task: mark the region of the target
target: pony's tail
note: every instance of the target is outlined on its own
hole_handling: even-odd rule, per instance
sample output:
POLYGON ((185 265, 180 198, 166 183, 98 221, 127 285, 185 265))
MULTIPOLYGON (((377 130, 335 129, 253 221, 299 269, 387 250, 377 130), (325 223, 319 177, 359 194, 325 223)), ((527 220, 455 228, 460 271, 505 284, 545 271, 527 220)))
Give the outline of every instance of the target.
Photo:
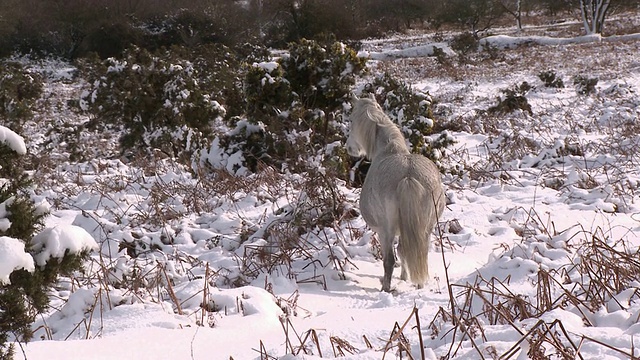
POLYGON ((430 242, 431 228, 435 224, 429 224, 438 217, 435 213, 435 206, 424 201, 428 198, 426 189, 414 178, 406 177, 398 183, 398 192, 400 201, 399 212, 400 233, 399 246, 399 254, 402 262, 401 266, 407 269, 411 280, 416 286, 421 287, 426 283, 429 277, 428 266, 428 254, 430 242))

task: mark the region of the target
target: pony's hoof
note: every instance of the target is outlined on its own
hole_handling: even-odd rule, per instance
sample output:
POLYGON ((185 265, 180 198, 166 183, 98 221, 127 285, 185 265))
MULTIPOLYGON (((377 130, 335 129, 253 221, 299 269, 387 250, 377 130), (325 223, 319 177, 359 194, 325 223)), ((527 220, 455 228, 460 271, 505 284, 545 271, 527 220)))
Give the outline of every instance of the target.
POLYGON ((393 295, 397 295, 398 294, 398 290, 395 288, 390 288, 385 290, 383 287, 380 291, 383 292, 393 295))
POLYGON ((386 285, 385 287, 384 283, 380 291, 383 292, 390 293, 394 291, 394 289, 392 289, 390 285, 386 285))

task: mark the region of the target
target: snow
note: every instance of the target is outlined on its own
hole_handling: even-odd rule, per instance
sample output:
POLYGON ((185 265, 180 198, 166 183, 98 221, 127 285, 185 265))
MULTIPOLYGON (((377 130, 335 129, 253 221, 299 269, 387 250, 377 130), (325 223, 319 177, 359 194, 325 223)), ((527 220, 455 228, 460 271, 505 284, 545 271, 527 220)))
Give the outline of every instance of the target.
POLYGON ((97 249, 98 245, 90 234, 83 228, 73 225, 62 224, 44 230, 34 237, 32 241, 32 250, 35 254, 34 259, 38 266, 44 266, 52 258, 62 258, 66 252, 72 253, 80 253, 85 251, 89 251, 97 249))
POLYGON ((266 62, 254 63, 253 66, 256 67, 260 68, 266 71, 266 73, 270 74, 271 73, 280 66, 278 62, 272 61, 268 61, 270 62, 266 62))
POLYGON ((9 275, 15 270, 24 269, 28 271, 33 271, 35 267, 33 259, 30 255, 25 252, 25 247, 24 243, 16 239, 4 236, 0 236, 0 284, 9 284, 10 282, 9 275))
MULTIPOLYGON (((84 275, 64 280, 53 290, 53 307, 34 324, 35 339, 16 353, 18 359, 263 359, 302 359, 335 358, 340 348, 350 360, 399 358, 397 342, 386 352, 395 327, 408 323, 403 331, 413 358, 439 359, 458 347, 454 359, 476 359, 480 356, 468 336, 456 330, 438 311, 450 311, 449 284, 456 300, 463 302, 466 289, 485 286, 481 279, 502 281, 504 290, 532 300, 539 296, 534 285, 540 270, 566 274, 567 282, 575 279, 582 242, 627 240, 630 255, 640 246, 637 187, 640 181, 637 159, 624 157, 639 142, 635 133, 620 134, 618 120, 639 121, 640 69, 634 55, 638 45, 633 43, 621 53, 630 53, 618 69, 600 70, 599 94, 592 98, 577 95, 574 88, 546 89, 540 86, 527 97, 536 115, 495 124, 485 117, 476 125, 477 110, 493 103, 500 90, 512 84, 536 80, 533 70, 511 71, 505 76, 490 77, 494 70, 514 59, 497 62, 487 70, 468 67, 458 71, 478 71, 472 80, 464 74, 455 81, 441 74, 407 79, 418 89, 427 89, 447 118, 468 120, 465 128, 449 132, 457 142, 442 160, 466 169, 461 176, 443 175, 449 203, 439 226, 444 237, 433 242, 429 257, 431 282, 422 290, 393 276, 394 293, 380 293, 381 265, 371 244, 376 237, 358 215, 332 228, 316 229, 295 238, 308 244, 308 254, 286 253, 273 241, 285 221, 313 208, 307 207, 315 198, 294 188, 305 181, 304 176, 251 178, 241 164, 242 152, 227 154, 216 140, 201 157, 215 168, 237 175, 240 186, 227 194, 213 182, 210 189, 186 172, 167 166, 152 174, 114 159, 60 165, 60 181, 38 195, 53 204, 46 229, 34 238, 34 259, 25 253, 22 241, 0 237, 0 281, 6 283, 11 272, 19 268, 31 269, 69 251, 93 250, 84 275), (245 276, 246 264, 267 264, 273 259, 269 273, 257 268, 253 276, 245 276), (157 202, 151 191, 165 186, 168 201, 157 202), (150 214, 163 214, 163 224, 149 223, 150 214), (476 127, 499 127, 492 134, 476 131, 476 127), (353 346, 353 350, 335 345, 340 338, 353 346), (449 231, 454 220, 461 225, 460 231, 449 231), (180 192, 186 184, 194 187, 191 193, 180 192), (504 162, 504 168, 494 168, 496 158, 504 162)), ((505 354, 541 321, 562 339, 580 343, 582 357, 608 360, 626 358, 600 342, 631 354, 640 338, 638 280, 597 309, 586 309, 565 299, 566 305, 543 311, 537 317, 492 323, 479 316, 474 342, 486 357, 505 354)), ((605 46, 608 40, 592 37, 558 39, 498 35, 483 40, 502 49, 516 49, 524 44, 563 46, 605 46)), ((402 49, 362 50, 372 57, 371 65, 429 56, 443 44, 423 44, 402 49)), ((360 191, 339 183, 336 188, 355 209, 360 191)), ((0 139, 15 146, 23 140, 0 126, 0 139)), ((476 296, 469 307, 479 313, 489 311, 476 296)), ((525 339, 512 358, 525 358, 529 344, 525 339)), ((557 72, 567 79, 570 69, 557 62, 557 72)), ((258 131, 241 123, 235 131, 258 131)), ((272 62, 258 65, 270 71, 272 62)))
MULTIPOLYGON (((57 258, 62 258, 65 253, 78 253, 97 249, 98 245, 90 234, 82 228, 77 226, 65 224, 61 224, 51 228, 47 228, 38 234, 32 239, 30 252, 34 254, 33 256, 25 251, 25 243, 20 240, 4 236, 0 237, 0 283, 6 284, 9 283, 9 276, 14 270, 23 269, 30 271, 35 270, 35 265, 44 266, 52 257, 57 258)), ((4 216, 1 211, 0 216, 4 216)))
POLYGON ((368 57, 374 60, 389 60, 394 58, 409 57, 413 57, 434 56, 437 50, 436 49, 442 50, 445 55, 452 56, 456 54, 447 43, 434 43, 429 45, 410 47, 411 48, 389 50, 378 52, 372 52, 362 51, 357 56, 368 57))
POLYGON ((27 149, 23 138, 10 129, 0 125, 0 143, 5 143, 10 148, 19 154, 22 155, 26 154, 27 149))
MULTIPOLYGON (((6 207, 13 201, 13 198, 11 198, 1 203, 0 204, 0 231, 6 232, 10 227, 11 226, 11 222, 10 221, 7 217, 8 215, 6 207)), ((0 186, 3 185, 0 182, 0 186)))

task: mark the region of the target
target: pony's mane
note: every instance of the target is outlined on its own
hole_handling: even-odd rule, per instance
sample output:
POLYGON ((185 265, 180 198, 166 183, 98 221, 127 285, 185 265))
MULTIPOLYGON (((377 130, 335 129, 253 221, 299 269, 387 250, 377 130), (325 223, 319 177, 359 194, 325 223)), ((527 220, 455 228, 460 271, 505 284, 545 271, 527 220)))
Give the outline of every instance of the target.
POLYGON ((354 110, 351 116, 356 125, 357 130, 366 141, 364 145, 367 156, 372 157, 376 149, 376 138, 379 131, 383 131, 388 138, 388 144, 394 144, 395 149, 401 151, 406 151, 406 146, 405 141, 403 136, 397 127, 384 112, 378 103, 374 99, 368 98, 360 98, 354 105, 354 110))

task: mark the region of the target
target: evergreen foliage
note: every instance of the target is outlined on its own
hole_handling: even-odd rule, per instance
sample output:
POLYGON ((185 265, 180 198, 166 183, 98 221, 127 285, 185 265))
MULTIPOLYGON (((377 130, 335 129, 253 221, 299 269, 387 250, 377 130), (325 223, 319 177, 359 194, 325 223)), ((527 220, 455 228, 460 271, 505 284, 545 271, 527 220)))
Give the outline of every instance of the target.
MULTIPOLYGON (((9 284, 0 284, 0 359, 12 359, 13 347, 7 345, 11 335, 18 341, 28 341, 31 337, 31 325, 34 321, 37 314, 45 311, 49 302, 47 290, 57 281, 59 275, 69 275, 81 268, 82 260, 86 257, 87 253, 71 254, 67 253, 61 258, 52 258, 42 267, 36 267, 34 272, 30 272, 22 269, 11 272, 9 284)), ((7 218, 11 224, 7 230, 0 230, 0 237, 9 237, 24 242, 26 251, 33 255, 32 242, 34 236, 43 226, 46 213, 36 207, 31 199, 32 183, 24 171, 22 164, 22 157, 16 156, 15 152, 5 144, 0 144, 0 203, 6 210, 7 218)))
POLYGON ((238 90, 236 73, 238 66, 232 53, 224 46, 204 45, 196 48, 177 47, 152 53, 142 48, 133 48, 125 53, 122 59, 110 58, 101 62, 91 61, 84 63, 83 68, 92 86, 83 94, 82 107, 95 117, 87 126, 121 130, 120 142, 123 153, 137 153, 150 154, 156 151, 188 161, 195 151, 205 147, 212 131, 213 123, 222 119, 227 113, 222 99, 239 102, 234 92, 238 90))
POLYGON ((43 85, 41 77, 37 74, 29 71, 17 62, 8 62, 6 63, 0 63, 0 117, 3 121, 3 125, 11 128, 20 134, 25 121, 31 118, 34 102, 41 96, 43 89, 43 85))
POLYGON ((556 88, 564 88, 564 83, 562 79, 558 76, 554 70, 549 70, 545 71, 540 72, 538 76, 543 83, 544 83, 545 87, 556 88))
POLYGON ((598 78, 591 78, 587 76, 582 75, 574 76, 573 83, 577 92, 582 95, 586 95, 591 94, 596 92, 596 86, 598 82, 598 78))
POLYGON ((505 97, 500 97, 497 99, 498 103, 488 109, 489 114, 507 114, 519 110, 526 112, 530 115, 533 115, 532 109, 525 95, 533 88, 529 83, 525 81, 518 85, 514 85, 513 87, 501 90, 505 97))
POLYGON ((290 169, 306 169, 310 164, 300 154, 315 154, 326 151, 330 152, 329 157, 344 170, 344 156, 333 154, 333 149, 326 149, 328 145, 343 138, 345 125, 336 121, 336 117, 342 110, 357 77, 365 72, 365 59, 357 56, 354 50, 339 42, 324 44, 310 40, 303 40, 296 43, 289 43, 288 54, 275 61, 249 64, 245 74, 243 87, 247 106, 245 116, 232 119, 236 130, 232 138, 226 141, 241 147, 248 168, 255 171, 260 162, 290 169))
POLYGON ((395 123, 399 125, 401 130, 410 143, 411 152, 422 154, 435 161, 439 158, 446 147, 453 144, 453 139, 446 134, 442 134, 436 139, 431 138, 435 131, 435 122, 432 110, 432 100, 429 94, 417 91, 412 88, 407 84, 386 73, 375 78, 373 82, 367 86, 366 91, 374 94, 384 110, 395 123))

